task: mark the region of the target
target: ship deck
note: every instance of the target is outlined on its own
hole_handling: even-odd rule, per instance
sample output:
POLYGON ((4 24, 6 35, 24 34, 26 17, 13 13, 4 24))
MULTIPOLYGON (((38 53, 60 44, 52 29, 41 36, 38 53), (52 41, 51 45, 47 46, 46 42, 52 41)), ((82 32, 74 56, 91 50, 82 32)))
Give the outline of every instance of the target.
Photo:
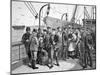
POLYGON ((47 72, 58 71, 62 71, 75 70, 81 70, 82 68, 77 62, 79 61, 77 59, 73 60, 74 59, 67 59, 69 60, 65 61, 60 60, 59 62, 60 66, 58 66, 54 65, 54 67, 50 69, 46 66, 44 65, 37 65, 39 64, 35 65, 40 68, 38 69, 33 69, 27 66, 28 65, 23 65, 19 67, 12 71, 12 74, 23 73, 32 73, 43 72, 47 72))
MULTIPOLYGON (((20 43, 15 43, 17 44, 14 43, 12 47, 15 47, 13 48, 12 49, 12 63, 11 64, 12 68, 12 72, 11 70, 12 74, 27 73, 34 73, 45 72, 60 71, 66 71, 79 70, 83 70, 80 64, 79 63, 79 59, 74 59, 70 58, 65 61, 66 60, 59 60, 59 62, 60 66, 58 66, 54 65, 54 67, 50 69, 46 66, 37 64, 36 66, 40 68, 38 69, 36 69, 34 70, 25 64, 23 64, 26 63, 27 63, 26 58, 27 57, 25 51, 25 49, 22 43, 18 42, 20 43), (24 58, 25 59, 24 63, 23 62, 24 58)), ((88 66, 89 67, 85 69, 95 69, 96 65, 95 67, 96 64, 94 60, 93 68, 91 68, 88 66)), ((93 53, 94 57, 93 55, 94 59, 95 59, 95 51, 93 52, 94 54, 93 53)), ((54 63, 56 62, 54 61, 53 61, 54 63)))

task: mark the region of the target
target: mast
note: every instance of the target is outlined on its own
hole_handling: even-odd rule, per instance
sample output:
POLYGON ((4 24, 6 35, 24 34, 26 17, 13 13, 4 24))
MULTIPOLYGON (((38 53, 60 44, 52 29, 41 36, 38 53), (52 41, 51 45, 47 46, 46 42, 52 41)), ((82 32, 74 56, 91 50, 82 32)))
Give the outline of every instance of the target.
POLYGON ((74 23, 75 23, 75 15, 77 10, 77 6, 76 4, 74 12, 72 16, 71 22, 74 23))
POLYGON ((95 18, 96 16, 96 6, 92 6, 91 17, 93 19, 97 19, 95 18))
POLYGON ((84 17, 83 22, 83 26, 85 26, 85 5, 84 7, 84 17))

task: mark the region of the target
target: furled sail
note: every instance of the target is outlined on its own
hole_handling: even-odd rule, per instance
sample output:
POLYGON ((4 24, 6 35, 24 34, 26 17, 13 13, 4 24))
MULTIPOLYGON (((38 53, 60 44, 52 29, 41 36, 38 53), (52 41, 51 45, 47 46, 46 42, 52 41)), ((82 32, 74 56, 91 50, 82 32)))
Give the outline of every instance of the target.
POLYGON ((67 26, 71 25, 75 28, 80 28, 82 26, 79 24, 70 22, 63 20, 62 20, 55 18, 47 16, 45 18, 44 16, 43 22, 48 26, 53 28, 62 27, 66 27, 64 26, 69 27, 67 26))
POLYGON ((47 16, 46 17, 45 16, 43 20, 44 22, 47 26, 55 28, 64 26, 65 24, 66 26, 68 22, 67 21, 63 21, 59 19, 47 16))

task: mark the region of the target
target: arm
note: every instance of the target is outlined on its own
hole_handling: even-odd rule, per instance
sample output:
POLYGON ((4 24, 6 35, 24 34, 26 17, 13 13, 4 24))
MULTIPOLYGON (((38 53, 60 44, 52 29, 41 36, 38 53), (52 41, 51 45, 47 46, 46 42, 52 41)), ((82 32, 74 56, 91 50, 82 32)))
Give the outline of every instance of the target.
POLYGON ((36 40, 36 44, 39 45, 39 39, 38 41, 37 37, 35 37, 36 40))
POLYGON ((26 42, 25 35, 24 33, 21 40, 22 43, 25 43, 26 42))

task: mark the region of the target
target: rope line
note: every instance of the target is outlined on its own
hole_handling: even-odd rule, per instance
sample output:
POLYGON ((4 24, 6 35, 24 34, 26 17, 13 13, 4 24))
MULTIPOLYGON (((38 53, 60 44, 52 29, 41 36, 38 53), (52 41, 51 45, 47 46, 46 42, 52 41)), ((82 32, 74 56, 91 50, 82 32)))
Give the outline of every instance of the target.
POLYGON ((29 2, 31 6, 37 15, 37 12, 31 2, 29 2))
POLYGON ((26 2, 24 2, 24 3, 31 13, 35 18, 35 13, 34 15, 31 9, 30 9, 26 2))
POLYGON ((28 1, 27 3, 31 10, 35 15, 36 17, 36 11, 35 13, 32 7, 28 1))

